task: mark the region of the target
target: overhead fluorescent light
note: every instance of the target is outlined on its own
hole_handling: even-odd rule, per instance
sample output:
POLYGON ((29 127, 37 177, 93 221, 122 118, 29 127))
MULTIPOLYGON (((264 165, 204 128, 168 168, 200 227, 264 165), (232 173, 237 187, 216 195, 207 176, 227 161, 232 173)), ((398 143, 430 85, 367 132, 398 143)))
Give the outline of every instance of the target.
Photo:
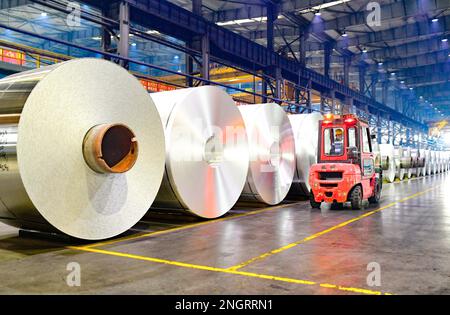
POLYGON ((348 2, 352 1, 350 0, 336 0, 338 1, 333 1, 323 4, 311 7, 311 8, 306 9, 298 11, 298 13, 305 13, 312 12, 327 8, 338 5, 348 2))
POLYGON ((241 19, 228 21, 220 22, 215 23, 220 26, 235 25, 250 23, 261 22, 267 21, 267 17, 256 17, 258 18, 246 19, 241 19))

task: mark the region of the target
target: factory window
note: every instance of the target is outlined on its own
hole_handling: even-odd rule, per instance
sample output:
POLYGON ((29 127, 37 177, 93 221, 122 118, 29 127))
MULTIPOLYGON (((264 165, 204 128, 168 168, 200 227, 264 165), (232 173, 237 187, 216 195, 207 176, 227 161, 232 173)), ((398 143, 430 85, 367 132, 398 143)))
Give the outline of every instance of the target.
POLYGON ((357 147, 356 134, 356 129, 352 127, 348 129, 348 147, 357 147))
POLYGON ((324 130, 324 145, 325 155, 332 156, 342 156, 344 152, 345 147, 344 140, 344 132, 343 128, 328 128, 324 130))
POLYGON ((369 153, 371 152, 370 141, 370 133, 368 128, 365 128, 363 131, 363 150, 365 153, 369 153))

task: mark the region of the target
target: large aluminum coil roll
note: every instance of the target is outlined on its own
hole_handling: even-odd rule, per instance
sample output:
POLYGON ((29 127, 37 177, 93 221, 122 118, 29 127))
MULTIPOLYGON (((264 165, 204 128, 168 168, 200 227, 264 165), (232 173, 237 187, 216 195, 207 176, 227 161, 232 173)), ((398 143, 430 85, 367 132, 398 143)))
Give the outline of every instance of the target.
POLYGON ((295 168, 295 152, 294 137, 291 124, 285 111, 277 104, 273 103, 265 104, 238 106, 243 117, 248 138, 250 153, 250 165, 246 184, 240 199, 247 201, 256 201, 265 203, 271 205, 275 205, 283 201, 287 194, 292 184, 295 168))
POLYGON ((166 147, 166 170, 162 185, 153 207, 168 210, 178 209, 200 217, 210 219, 222 216, 232 208, 240 196, 246 182, 249 165, 249 154, 248 143, 243 119, 239 110, 230 96, 220 88, 211 86, 202 87, 150 94, 158 109, 165 127, 166 147))
POLYGON ((439 172, 439 167, 438 156, 438 152, 436 151, 434 151, 434 174, 438 174, 439 172))
POLYGON ((449 151, 445 151, 444 154, 444 166, 445 172, 448 172, 449 171, 450 155, 449 151))
POLYGON ((434 175, 435 174, 437 173, 437 166, 436 151, 431 151, 430 153, 431 169, 430 173, 434 175))
POLYGON ((317 113, 305 114, 297 114, 288 116, 290 120, 294 133, 296 157, 296 169, 293 182, 289 194, 290 197, 303 196, 308 196, 311 188, 309 184, 309 175, 310 167, 317 162, 319 129, 319 121, 323 119, 322 114, 315 112, 317 113))
POLYGON ((384 167, 383 176, 383 177, 386 181, 391 183, 394 182, 396 174, 396 165, 394 155, 394 146, 391 144, 380 144, 379 146, 381 155, 383 160, 385 161, 384 164, 389 166, 385 169, 384 167))
POLYGON ((437 169, 437 173, 441 173, 442 171, 442 162, 441 151, 437 151, 436 154, 436 159, 437 169))
POLYGON ((417 149, 410 148, 409 152, 412 159, 412 168, 417 168, 419 165, 419 150, 417 149))
POLYGON ((449 161, 448 152, 446 152, 448 151, 444 152, 444 171, 446 172, 448 171, 449 161))
POLYGON ((431 155, 431 151, 427 149, 428 150, 424 150, 425 164, 425 175, 431 175, 432 167, 431 155))
POLYGON ((411 154, 411 148, 407 147, 403 147, 403 151, 402 164, 406 166, 407 170, 406 171, 406 177, 409 179, 411 179, 413 174, 413 169, 417 163, 416 159, 415 161, 411 154))
POLYGON ((426 159, 425 156, 425 150, 423 149, 417 149, 417 151, 414 151, 414 154, 417 154, 417 167, 421 168, 425 168, 426 159), (415 153, 416 152, 418 153, 415 153))
POLYGON ((403 148, 399 146, 394 148, 394 156, 396 167, 396 178, 397 178, 401 181, 405 178, 407 171, 405 164, 408 164, 407 160, 403 160, 403 148))
POLYGON ((375 159, 375 163, 374 161, 375 167, 375 168, 382 169, 382 158, 380 152, 376 151, 373 152, 375 159))
POLYGON ((411 156, 410 148, 406 147, 397 147, 396 150, 396 158, 397 156, 400 160, 400 167, 404 169, 408 169, 414 167, 413 160, 413 159, 411 156))
POLYGON ((411 150, 410 148, 410 153, 413 160, 413 166, 411 170, 411 175, 413 176, 420 177, 421 175, 421 169, 419 166, 420 157, 420 153, 418 149, 416 149, 412 148, 411 150))
POLYGON ((376 142, 376 141, 372 143, 372 149, 375 159, 375 168, 382 169, 383 169, 383 158, 381 155, 378 142, 376 142))
POLYGON ((163 176, 165 151, 163 127, 156 108, 139 82, 124 69, 112 63, 97 59, 79 59, 14 75, 0 81, 0 220, 18 228, 50 232, 61 232, 78 239, 95 240, 109 238, 125 232, 139 221, 149 209, 157 193, 163 176))
POLYGON ((392 162, 391 161, 389 156, 381 156, 381 164, 383 171, 389 170, 391 167, 392 162))

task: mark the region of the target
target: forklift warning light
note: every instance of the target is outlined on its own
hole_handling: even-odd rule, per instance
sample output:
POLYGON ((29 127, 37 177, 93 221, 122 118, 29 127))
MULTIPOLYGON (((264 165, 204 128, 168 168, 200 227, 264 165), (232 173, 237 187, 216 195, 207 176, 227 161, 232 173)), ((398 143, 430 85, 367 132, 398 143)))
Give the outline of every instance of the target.
POLYGON ((344 123, 348 125, 352 125, 356 124, 356 119, 354 115, 345 115, 344 118, 344 123))
POLYGON ((325 114, 324 117, 325 118, 323 122, 325 124, 331 124, 333 119, 334 119, 334 115, 331 113, 327 113, 329 114, 325 114))

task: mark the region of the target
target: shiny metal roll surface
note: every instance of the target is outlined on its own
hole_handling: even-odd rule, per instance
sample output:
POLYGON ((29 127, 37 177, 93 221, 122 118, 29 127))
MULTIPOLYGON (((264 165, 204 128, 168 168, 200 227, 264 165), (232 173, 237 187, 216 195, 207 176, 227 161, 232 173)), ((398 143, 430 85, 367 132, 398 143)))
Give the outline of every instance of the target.
POLYGON ((437 166, 436 151, 432 150, 430 152, 430 165, 431 163, 430 169, 430 173, 433 175, 437 173, 437 166))
POLYGON ((319 121, 323 119, 322 114, 315 112, 317 113, 288 115, 293 129, 295 142, 296 160, 296 170, 294 176, 293 183, 289 192, 289 196, 295 197, 296 196, 308 196, 311 188, 309 184, 309 172, 310 168, 313 164, 317 163, 319 131, 319 121))
POLYGON ((206 86, 166 92, 155 93, 150 95, 157 107, 165 127, 166 149, 166 171, 162 184, 153 207, 166 210, 175 209, 182 210, 203 218, 217 218, 228 212, 234 205, 240 196, 246 182, 249 165, 249 154, 248 145, 243 118, 233 100, 226 92, 219 88, 211 86, 206 86))
MULTIPOLYGON (((18 228, 52 232, 61 232, 76 238, 91 240, 110 238, 126 231, 141 219, 152 203, 160 185, 164 168, 164 138, 162 124, 157 111, 139 82, 126 71, 113 63, 96 59, 79 59, 52 66, 17 74, 0 80, 0 220, 18 228), (129 170, 122 173, 100 173, 93 170, 86 162, 83 152, 86 134, 95 126, 116 123, 126 125, 133 130, 135 138, 127 140, 139 142, 139 154, 129 170)), ((102 138, 101 145, 108 143, 103 152, 109 157, 117 152, 115 147, 110 147, 108 141, 102 138)), ((106 138, 118 139, 113 130, 106 138)))
POLYGON ((421 169, 421 176, 426 176, 427 158, 426 150, 424 149, 419 149, 419 166, 421 169))
POLYGON ((250 163, 247 181, 240 200, 257 201, 271 205, 275 205, 283 201, 287 194, 291 186, 295 170, 295 150, 294 137, 291 124, 285 111, 277 103, 267 103, 269 104, 246 105, 238 106, 244 120, 249 143, 250 155, 250 163))
POLYGON ((407 169, 413 167, 413 159, 411 156, 410 148, 408 147, 404 147, 400 146, 395 148, 395 155, 400 161, 400 167, 404 169, 407 169))
POLYGON ((427 171, 427 175, 432 175, 433 173, 433 158, 432 151, 430 150, 426 150, 426 155, 425 155, 427 171))
POLYGON ((386 181, 391 183, 394 182, 396 174, 396 162, 394 154, 394 146, 391 144, 381 144, 379 145, 380 151, 380 153, 382 157, 385 161, 389 160, 389 163, 386 162, 385 164, 388 164, 389 167, 383 171, 383 177, 386 181))
POLYGON ((385 171, 390 169, 391 165, 391 161, 389 156, 381 156, 381 165, 383 170, 385 171))
POLYGON ((409 147, 402 147, 402 155, 403 153, 402 161, 402 165, 404 165, 407 170, 406 169, 406 174, 405 174, 408 179, 411 179, 413 174, 412 169, 413 168, 415 168, 416 161, 414 159, 411 154, 411 148, 409 147))
POLYGON ((419 150, 417 149, 411 148, 410 151, 410 155, 412 159, 413 163, 412 167, 414 168, 418 167, 419 163, 419 150))
POLYGON ((442 160, 441 153, 442 155, 441 151, 436 151, 436 161, 437 169, 437 173, 441 173, 442 171, 442 160))

